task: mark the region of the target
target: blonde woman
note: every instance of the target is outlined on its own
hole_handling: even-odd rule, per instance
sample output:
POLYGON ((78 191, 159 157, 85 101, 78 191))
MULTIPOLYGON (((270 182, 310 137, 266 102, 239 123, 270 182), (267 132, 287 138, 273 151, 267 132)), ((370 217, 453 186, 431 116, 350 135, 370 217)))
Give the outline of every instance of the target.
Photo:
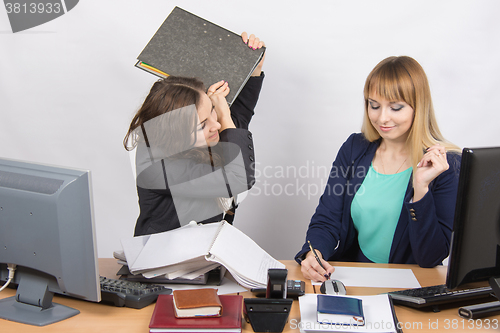
POLYGON ((448 255, 456 200, 460 161, 460 149, 444 139, 437 126, 427 77, 419 63, 410 57, 402 56, 385 58, 372 71, 367 78, 364 90, 365 108, 362 133, 352 134, 342 146, 334 162, 325 191, 311 220, 306 236, 306 242, 295 258, 301 264, 304 277, 322 282, 335 270, 326 260, 419 264, 423 267, 432 267, 441 263, 448 255), (315 259, 307 241, 316 249, 322 265, 315 259))

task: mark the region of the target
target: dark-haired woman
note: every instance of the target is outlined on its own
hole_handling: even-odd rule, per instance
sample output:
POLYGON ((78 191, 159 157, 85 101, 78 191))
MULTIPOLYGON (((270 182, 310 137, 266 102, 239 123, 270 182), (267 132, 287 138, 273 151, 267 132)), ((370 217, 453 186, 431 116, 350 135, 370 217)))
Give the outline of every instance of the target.
MULTIPOLYGON (((139 200, 140 213, 135 226, 134 236, 158 233, 174 229, 193 221, 200 223, 218 222, 223 219, 232 222, 237 200, 237 195, 250 189, 254 183, 254 152, 252 136, 248 129, 260 92, 264 76, 262 69, 263 59, 259 64, 230 108, 225 98, 229 92, 230 83, 222 81, 215 83, 206 90, 202 82, 194 78, 170 77, 160 80, 153 85, 143 104, 134 117, 124 140, 124 145, 127 150, 137 149, 136 154, 137 189, 139 200)), ((265 44, 254 36, 243 33, 242 40, 252 49, 262 48, 265 44)))

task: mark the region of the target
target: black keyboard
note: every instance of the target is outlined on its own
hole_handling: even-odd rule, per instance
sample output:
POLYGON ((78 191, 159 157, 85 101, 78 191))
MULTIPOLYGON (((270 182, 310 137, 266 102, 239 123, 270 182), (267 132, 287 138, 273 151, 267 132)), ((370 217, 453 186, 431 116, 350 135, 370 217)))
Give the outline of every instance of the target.
POLYGON ((446 285, 438 285, 433 286, 389 292, 392 298, 394 303, 417 308, 449 303, 487 297, 493 292, 491 286, 457 290, 455 289, 451 290, 446 287, 446 285))
POLYGON ((123 307, 123 306, 133 308, 140 309, 156 301, 159 294, 170 294, 172 290, 162 285, 144 283, 100 277, 101 295, 101 301, 104 302, 112 303, 116 306, 123 307))

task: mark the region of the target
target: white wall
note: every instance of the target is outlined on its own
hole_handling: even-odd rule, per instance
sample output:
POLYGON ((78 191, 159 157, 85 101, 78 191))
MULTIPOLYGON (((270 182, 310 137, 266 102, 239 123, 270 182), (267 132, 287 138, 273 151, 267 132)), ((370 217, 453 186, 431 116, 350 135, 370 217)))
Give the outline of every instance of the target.
POLYGON ((302 245, 309 220, 315 209, 330 167, 338 149, 350 133, 359 131, 362 117, 362 88, 367 74, 382 59, 391 55, 409 55, 418 60, 427 72, 441 129, 447 138, 462 147, 499 146, 500 36, 500 2, 495 0, 459 0, 295 1, 232 1, 220 2, 193 0, 178 1, 156 0, 84 0, 64 16, 28 31, 12 34, 5 9, 0 8, 0 156, 10 158, 92 170, 99 257, 112 257, 112 251, 120 248, 120 238, 132 235, 138 211, 136 192, 128 153, 122 148, 122 140, 133 114, 140 105, 156 77, 133 67, 137 56, 166 17, 176 5, 238 33, 247 30, 260 36, 269 47, 264 68, 267 75, 251 128, 254 136, 258 166, 258 183, 238 210, 236 225, 277 259, 291 259, 302 245))

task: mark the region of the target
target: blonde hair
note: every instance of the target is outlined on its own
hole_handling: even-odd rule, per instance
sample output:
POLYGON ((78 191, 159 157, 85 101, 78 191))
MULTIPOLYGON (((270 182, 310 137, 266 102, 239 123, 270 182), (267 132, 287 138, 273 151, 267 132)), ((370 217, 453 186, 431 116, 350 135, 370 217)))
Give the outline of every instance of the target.
POLYGON ((368 99, 371 94, 375 94, 389 101, 403 101, 412 107, 414 111, 414 117, 406 143, 410 154, 411 165, 414 169, 424 154, 426 149, 436 144, 444 146, 447 151, 460 152, 460 148, 444 139, 438 127, 433 107, 428 79, 421 65, 411 57, 405 56, 397 57, 393 56, 383 60, 371 71, 366 80, 364 89, 365 109, 363 122, 361 131, 370 142, 380 139, 380 135, 371 123, 368 114, 368 99))

